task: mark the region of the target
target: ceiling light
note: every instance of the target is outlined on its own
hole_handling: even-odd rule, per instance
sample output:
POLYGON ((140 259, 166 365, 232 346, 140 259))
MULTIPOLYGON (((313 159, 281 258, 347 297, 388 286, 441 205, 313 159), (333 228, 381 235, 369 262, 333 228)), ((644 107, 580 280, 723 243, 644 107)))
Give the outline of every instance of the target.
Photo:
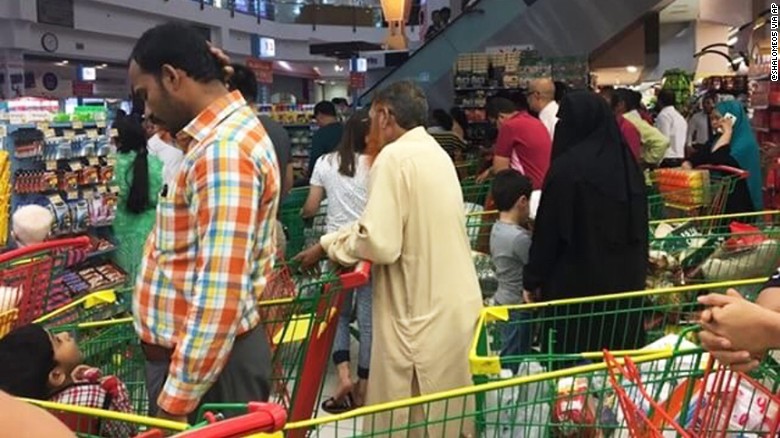
POLYGON ((767 20, 764 18, 760 18, 753 27, 753 30, 756 30, 762 27, 767 24, 767 20))
POLYGON ((739 39, 736 35, 729 38, 728 43, 727 41, 728 46, 735 46, 737 43, 739 39))
POLYGON ((629 73, 636 73, 638 72, 638 68, 636 66, 630 65, 626 67, 626 71, 629 73))
POLYGON ((334 70, 337 72, 342 72, 344 69, 345 68, 338 64, 335 64, 334 66, 334 70))
POLYGON ((283 61, 278 61, 279 66, 284 69, 290 71, 292 71, 292 68, 288 62, 281 60, 283 61))
POLYGON ((728 33, 728 37, 732 37, 736 35, 739 31, 740 30, 736 27, 731 27, 733 28, 730 28, 728 33))
POLYGON ((733 60, 733 64, 738 65, 744 62, 744 57, 740 56, 734 59, 733 60))

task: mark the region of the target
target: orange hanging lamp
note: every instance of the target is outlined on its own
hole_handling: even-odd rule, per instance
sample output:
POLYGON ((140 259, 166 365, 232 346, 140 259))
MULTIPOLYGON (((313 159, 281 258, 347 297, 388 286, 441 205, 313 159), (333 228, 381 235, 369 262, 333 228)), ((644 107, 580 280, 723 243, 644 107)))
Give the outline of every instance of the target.
POLYGON ((388 24, 388 36, 385 42, 388 50, 404 50, 408 49, 408 40, 406 34, 406 26, 411 10, 411 0, 381 0, 381 4, 385 20, 388 24))

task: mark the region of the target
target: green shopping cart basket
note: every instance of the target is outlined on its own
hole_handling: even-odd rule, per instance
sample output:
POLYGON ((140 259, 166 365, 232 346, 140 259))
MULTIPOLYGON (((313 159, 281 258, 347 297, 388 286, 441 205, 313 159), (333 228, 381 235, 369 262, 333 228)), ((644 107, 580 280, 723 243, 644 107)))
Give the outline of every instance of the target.
POLYGON ((549 371, 568 367, 593 360, 600 360, 605 347, 615 351, 615 355, 634 354, 647 345, 669 334, 678 333, 697 323, 701 307, 696 300, 697 294, 734 288, 746 295, 754 294, 766 281, 765 277, 738 281, 689 285, 680 287, 561 300, 513 306, 486 307, 481 312, 476 333, 470 351, 470 364, 475 383, 500 380, 534 363, 549 371), (524 351, 511 350, 508 340, 513 332, 524 333, 529 347, 524 351))
POLYGON ((649 271, 646 285, 648 289, 704 282, 726 281, 767 276, 773 273, 780 263, 780 211, 766 211, 762 212, 657 221, 651 222, 650 237, 649 271))

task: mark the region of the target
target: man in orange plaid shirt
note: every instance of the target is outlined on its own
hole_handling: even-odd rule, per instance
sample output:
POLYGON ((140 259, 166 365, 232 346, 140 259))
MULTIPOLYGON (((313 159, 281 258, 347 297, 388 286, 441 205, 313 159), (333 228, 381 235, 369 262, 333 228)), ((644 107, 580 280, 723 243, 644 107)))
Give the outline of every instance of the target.
POLYGON ((199 32, 185 25, 167 24, 155 27, 142 35, 131 54, 129 72, 134 94, 145 102, 148 115, 174 132, 177 145, 185 154, 178 174, 160 196, 157 206, 157 223, 147 242, 133 303, 136 330, 141 339, 146 357, 146 379, 152 408, 158 416, 183 421, 205 403, 263 401, 269 397, 270 351, 265 334, 258 326, 260 322, 256 304, 261 296, 274 260, 273 233, 280 188, 278 168, 272 144, 254 113, 238 92, 229 92, 222 80, 222 65, 210 52, 208 43, 199 32))

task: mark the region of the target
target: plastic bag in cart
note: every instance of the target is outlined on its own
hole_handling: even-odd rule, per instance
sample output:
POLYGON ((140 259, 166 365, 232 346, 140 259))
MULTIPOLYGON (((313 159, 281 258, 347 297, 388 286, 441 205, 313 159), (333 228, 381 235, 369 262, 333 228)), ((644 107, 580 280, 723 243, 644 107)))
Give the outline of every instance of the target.
MULTIPOLYGON (((500 391, 487 392, 486 409, 487 414, 485 416, 487 429, 485 435, 504 438, 518 437, 533 438, 542 438, 550 436, 547 424, 549 424, 551 412, 550 405, 544 401, 549 400, 553 393, 553 389, 549 381, 544 380, 508 387, 500 391)), ((545 372, 543 367, 538 362, 525 362, 520 365, 517 375, 513 376, 511 370, 502 370, 501 379, 507 379, 515 377, 529 376, 545 372)))

